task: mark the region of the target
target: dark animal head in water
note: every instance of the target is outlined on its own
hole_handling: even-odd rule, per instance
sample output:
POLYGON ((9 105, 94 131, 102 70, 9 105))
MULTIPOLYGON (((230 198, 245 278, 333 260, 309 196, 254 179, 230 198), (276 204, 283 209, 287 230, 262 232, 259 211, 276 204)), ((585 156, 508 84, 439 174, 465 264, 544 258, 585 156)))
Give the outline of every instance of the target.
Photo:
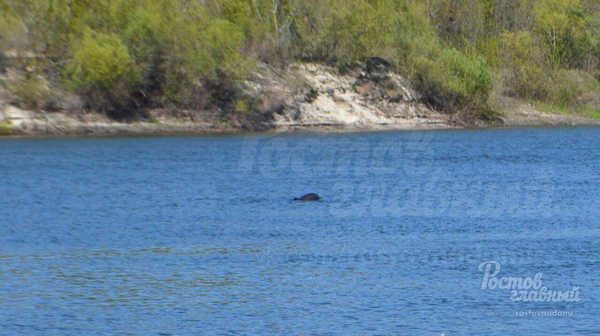
POLYGON ((312 193, 301 197, 302 198, 294 198, 295 201, 317 201, 321 199, 317 194, 312 193))

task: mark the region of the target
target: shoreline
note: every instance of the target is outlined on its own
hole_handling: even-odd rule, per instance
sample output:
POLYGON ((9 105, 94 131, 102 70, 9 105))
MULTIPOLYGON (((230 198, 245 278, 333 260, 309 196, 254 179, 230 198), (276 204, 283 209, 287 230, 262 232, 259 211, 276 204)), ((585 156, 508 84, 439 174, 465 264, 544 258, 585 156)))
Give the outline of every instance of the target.
POLYGON ((474 124, 458 124, 446 119, 409 118, 398 120, 388 124, 360 123, 347 124, 321 121, 316 122, 285 124, 266 123, 260 128, 252 128, 242 124, 232 125, 232 124, 209 120, 198 122, 181 122, 177 119, 172 118, 163 122, 153 121, 119 122, 108 119, 104 116, 92 113, 84 114, 85 117, 75 117, 59 112, 43 113, 20 110, 17 118, 0 110, 0 139, 13 138, 54 138, 69 137, 73 138, 130 137, 209 136, 233 136, 247 134, 315 134, 329 134, 424 131, 441 130, 491 130, 496 129, 600 127, 600 120, 571 115, 556 114, 531 110, 526 111, 520 110, 505 112, 499 122, 478 122, 474 124))
POLYGON ((274 128, 263 130, 246 130, 227 127, 220 128, 203 125, 184 125, 145 123, 139 123, 95 126, 91 129, 84 129, 77 127, 59 132, 44 132, 40 130, 33 132, 21 132, 17 130, 10 134, 0 133, 0 139, 28 139, 61 138, 96 138, 129 137, 133 138, 156 137, 217 137, 238 136, 251 134, 259 136, 264 135, 319 135, 334 134, 338 135, 347 134, 397 132, 440 131, 456 131, 460 130, 467 131, 515 129, 544 129, 567 128, 591 128, 600 127, 600 121, 592 119, 583 119, 573 123, 524 123, 469 125, 458 126, 446 124, 440 125, 429 125, 425 124, 415 127, 404 127, 396 125, 386 126, 379 125, 374 127, 330 126, 314 126, 287 128, 274 128))
POLYGON ((0 133, 0 139, 13 138, 77 138, 130 137, 158 137, 181 136, 232 136, 248 134, 255 134, 259 135, 268 134, 276 135, 281 134, 342 134, 384 132, 397 132, 440 130, 456 130, 469 128, 446 125, 439 126, 405 127, 398 126, 364 128, 337 126, 316 126, 285 128, 271 128, 263 130, 249 130, 227 127, 222 128, 216 127, 208 127, 201 125, 182 125, 147 123, 130 124, 109 126, 95 126, 91 129, 84 129, 77 127, 69 130, 53 131, 45 131, 41 130, 31 131, 14 130, 11 134, 0 133))

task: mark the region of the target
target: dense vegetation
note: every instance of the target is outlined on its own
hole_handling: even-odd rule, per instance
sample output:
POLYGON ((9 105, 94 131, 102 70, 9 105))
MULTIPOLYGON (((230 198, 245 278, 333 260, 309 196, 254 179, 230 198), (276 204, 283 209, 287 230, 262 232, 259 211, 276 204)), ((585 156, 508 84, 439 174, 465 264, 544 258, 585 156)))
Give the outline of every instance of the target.
POLYGON ((450 112, 467 111, 489 118, 501 100, 511 97, 581 111, 596 109, 600 99, 600 2, 584 0, 256 0, 0 0, 0 68, 12 67, 22 69, 19 76, 1 83, 21 104, 36 108, 48 103, 54 92, 65 92, 83 97, 88 107, 121 116, 147 107, 162 106, 197 106, 224 99, 231 88, 250 74, 258 61, 280 66, 293 61, 303 60, 329 63, 344 71, 371 57, 380 57, 389 61, 398 72, 409 78, 431 105, 450 112))

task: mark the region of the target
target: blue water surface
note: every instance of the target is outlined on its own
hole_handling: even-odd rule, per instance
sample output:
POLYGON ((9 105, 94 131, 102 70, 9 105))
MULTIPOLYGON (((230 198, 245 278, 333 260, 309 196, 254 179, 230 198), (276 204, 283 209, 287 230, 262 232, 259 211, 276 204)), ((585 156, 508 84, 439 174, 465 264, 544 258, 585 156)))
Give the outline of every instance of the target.
POLYGON ((514 129, 315 135, 255 135, 200 137, 0 139, 0 335, 103 335, 107 334, 164 335, 533 335, 600 334, 600 208, 600 129, 574 128, 570 129, 514 129), (513 301, 511 289, 482 289, 487 266, 498 272, 494 278, 542 276, 543 286, 552 291, 577 291, 578 300, 557 302, 513 301), (324 199, 319 202, 293 202, 293 198, 314 191, 324 199))

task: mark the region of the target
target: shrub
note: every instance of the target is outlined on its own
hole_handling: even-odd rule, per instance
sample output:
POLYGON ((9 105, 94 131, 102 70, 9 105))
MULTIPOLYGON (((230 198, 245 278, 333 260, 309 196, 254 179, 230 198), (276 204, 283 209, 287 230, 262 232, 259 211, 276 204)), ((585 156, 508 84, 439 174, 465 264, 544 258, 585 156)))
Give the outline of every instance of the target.
POLYGON ((391 42, 394 48, 394 55, 391 61, 408 76, 414 75, 416 70, 416 65, 422 61, 422 58, 431 59, 437 56, 442 48, 438 39, 436 32, 426 19, 426 8, 417 6, 414 8, 405 8, 392 16, 390 27, 391 42))
POLYGON ((480 114, 485 111, 486 116, 491 115, 486 101, 492 88, 492 80, 491 73, 484 59, 480 56, 469 57, 459 50, 451 48, 443 48, 434 29, 426 19, 427 15, 426 10, 423 6, 415 5, 411 7, 405 7, 391 17, 391 39, 396 51, 393 61, 399 69, 412 80, 416 89, 420 91, 426 101, 438 109, 450 112, 465 110, 475 111, 480 114))
POLYGON ((95 108, 106 111, 123 107, 132 91, 137 84, 139 76, 134 62, 129 53, 127 48, 116 35, 100 33, 87 29, 80 40, 72 46, 72 58, 66 69, 66 76, 71 81, 67 84, 77 91, 88 96, 95 108))
POLYGON ((187 105, 197 105, 198 91, 204 91, 212 95, 226 94, 237 82, 246 78, 254 64, 252 59, 243 57, 240 52, 243 44, 243 31, 227 20, 216 19, 209 21, 208 25, 201 30, 189 31, 185 30, 179 31, 169 38, 170 50, 165 51, 165 63, 163 69, 165 76, 164 88, 167 100, 175 103, 187 105))
POLYGON ((582 71, 576 70, 558 70, 554 76, 553 83, 557 83, 553 88, 550 101, 561 107, 570 107, 579 108, 578 104, 581 97, 588 96, 598 96, 598 92, 600 92, 600 83, 590 75, 582 71))
POLYGON ((591 37, 587 30, 586 23, 586 13, 584 12, 579 0, 539 0, 535 2, 533 10, 533 22, 535 30, 539 33, 546 46, 548 58, 555 66, 566 66, 579 64, 585 56, 586 51, 590 49, 591 37))
POLYGON ((131 19, 122 34, 122 40, 127 45, 131 56, 135 62, 141 73, 142 78, 147 81, 160 61, 161 54, 160 43, 160 35, 159 31, 162 24, 162 19, 155 13, 151 11, 139 10, 133 14, 131 19))
POLYGON ((252 111, 252 102, 247 98, 241 98, 237 100, 236 99, 234 106, 234 110, 237 114, 238 113, 249 115, 252 111))
POLYGON ((450 112, 466 109, 478 112, 487 109, 487 100, 492 88, 492 80, 491 73, 482 57, 478 56, 468 57, 456 49, 443 49, 438 59, 416 58, 416 72, 413 80, 418 90, 423 94, 424 98, 436 108, 450 112))
POLYGON ((530 99, 545 100, 550 96, 552 82, 550 78, 551 69, 547 63, 545 56, 540 45, 529 32, 519 32, 517 33, 505 33, 502 37, 502 48, 503 52, 500 66, 506 69, 503 80, 506 85, 504 94, 511 96, 530 99))
POLYGON ((229 21, 217 19, 212 21, 210 25, 202 35, 202 47, 200 63, 204 78, 214 81, 220 81, 237 80, 242 79, 248 75, 251 64, 249 60, 244 59, 240 54, 240 50, 243 42, 243 32, 237 27, 229 21))
POLYGON ((323 32, 321 40, 323 44, 322 48, 328 51, 330 60, 335 60, 343 66, 356 61, 363 60, 368 57, 373 55, 376 43, 378 38, 376 13, 372 6, 365 2, 358 0, 350 0, 347 5, 333 8, 327 27, 323 32))
POLYGON ((15 134, 13 129, 8 123, 4 122, 0 122, 0 136, 7 136, 15 134))

